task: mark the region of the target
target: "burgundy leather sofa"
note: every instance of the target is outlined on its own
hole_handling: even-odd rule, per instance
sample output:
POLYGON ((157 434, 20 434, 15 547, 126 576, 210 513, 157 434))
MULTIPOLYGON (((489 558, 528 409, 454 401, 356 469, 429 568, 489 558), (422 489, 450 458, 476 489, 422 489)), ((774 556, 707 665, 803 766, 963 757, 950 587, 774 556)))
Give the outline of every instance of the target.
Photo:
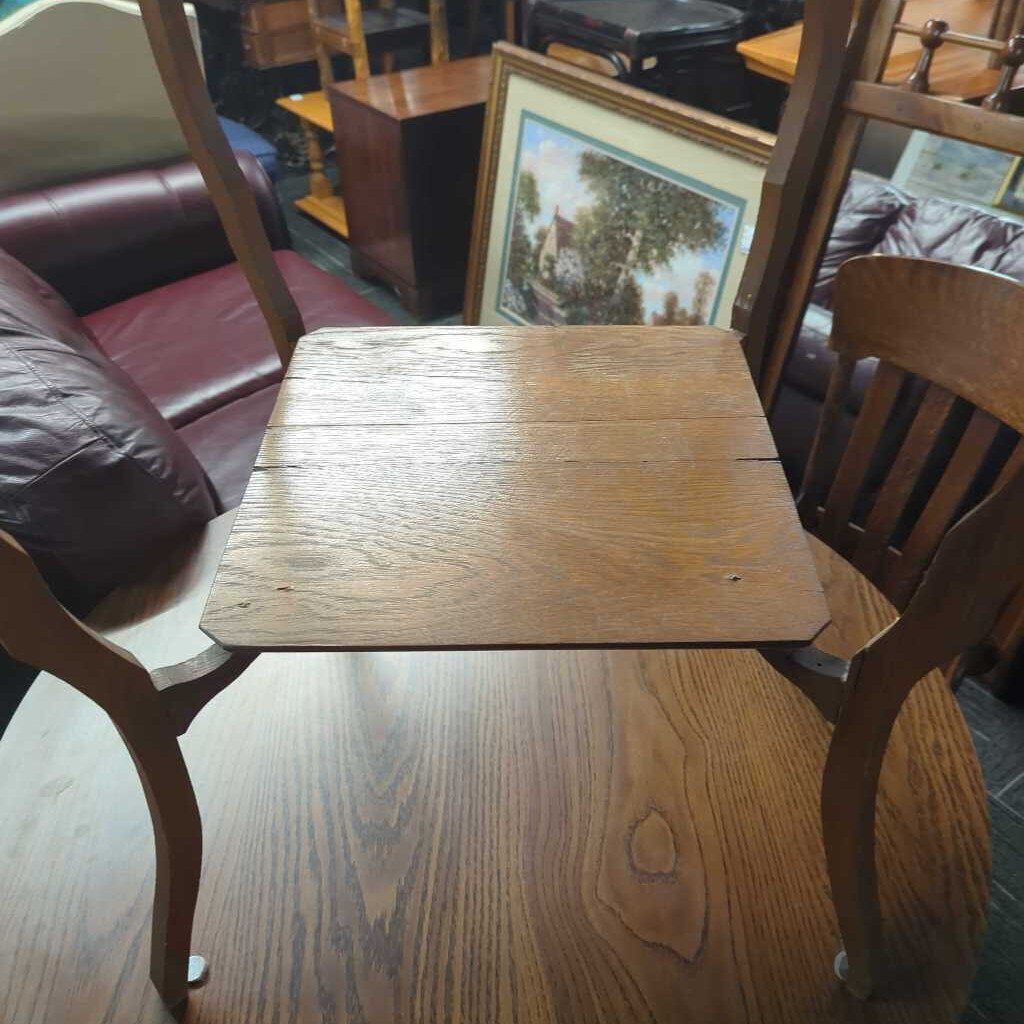
MULTIPOLYGON (((128 172, 0 199, 0 527, 14 534, 32 554, 60 599, 80 613, 111 588, 148 569, 178 534, 239 504, 277 393, 282 370, 254 298, 230 250, 203 181, 193 163, 128 172)), ((293 251, 269 179, 253 157, 240 152, 239 162, 254 193, 278 263, 310 330, 325 326, 390 325, 393 321, 370 302, 293 251)), ((0 650, 0 732, 21 691, 0 650)))
MULTIPOLYGON (((942 198, 914 198, 881 180, 855 173, 842 200, 795 347, 789 358, 770 421, 786 474, 796 488, 807 460, 835 359, 827 344, 831 326, 832 293, 836 274, 842 262, 859 254, 878 253, 924 258, 994 270, 1024 282, 1024 225, 942 198)), ((866 359, 857 367, 850 403, 850 423, 859 407, 876 362, 866 359)))

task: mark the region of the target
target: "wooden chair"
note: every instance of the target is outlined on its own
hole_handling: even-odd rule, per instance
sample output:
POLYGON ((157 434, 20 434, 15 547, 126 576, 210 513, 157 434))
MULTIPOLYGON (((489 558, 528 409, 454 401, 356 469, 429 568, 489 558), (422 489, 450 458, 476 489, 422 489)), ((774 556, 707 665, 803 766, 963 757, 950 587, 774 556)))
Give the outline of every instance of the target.
MULTIPOLYGON (((859 9, 842 62, 823 59, 833 32, 840 29, 844 20, 840 5, 808 5, 799 64, 786 111, 791 123, 801 118, 806 129, 797 136, 787 131, 785 121, 768 173, 759 217, 774 226, 771 233, 759 231, 737 300, 733 323, 747 334, 747 350, 765 407, 773 406, 850 173, 866 124, 876 120, 996 149, 1019 156, 1024 155, 1024 121, 1008 111, 1019 108, 1021 90, 1014 85, 1024 54, 1023 9, 1017 0, 994 3, 990 37, 955 30, 961 26, 912 25, 904 22, 905 0, 864 0, 859 9), (942 51, 985 51, 999 71, 997 85, 979 107, 930 92, 929 67, 940 46, 942 51), (906 81, 887 83, 884 78, 895 38, 918 37, 922 50, 906 81), (745 308, 756 296, 757 308, 745 308)), ((992 685, 997 686, 1024 640, 1024 591, 1005 610, 989 636, 965 666, 978 673, 996 666, 992 685)))
POLYGON ((963 514, 1001 427, 1024 432, 1024 382, 1009 368, 1017 366, 1024 285, 985 271, 899 257, 865 256, 844 263, 837 277, 832 344, 839 355, 798 502, 808 528, 870 578, 904 611, 899 619, 847 662, 824 656, 813 648, 781 657, 763 652, 776 668, 802 688, 835 727, 822 787, 823 828, 833 896, 846 949, 840 966, 850 988, 861 996, 870 994, 880 975, 881 926, 874 858, 876 790, 890 731, 906 698, 921 677, 980 643, 1024 581, 1024 443, 1019 442, 982 503, 963 514), (929 382, 896 456, 876 494, 864 496, 865 485, 883 433, 914 375, 929 382), (880 360, 837 470, 832 474, 837 430, 857 361, 871 356, 880 360), (925 501, 918 500, 922 474, 939 437, 965 405, 972 407, 952 457, 925 501), (854 519, 865 496, 868 507, 860 524, 854 519), (898 550, 892 545, 897 530, 907 533, 898 550))
POLYGON ((331 58, 333 54, 345 54, 352 59, 356 79, 365 79, 371 74, 370 55, 383 54, 385 71, 393 70, 393 51, 408 46, 429 46, 430 62, 435 64, 447 61, 449 56, 445 0, 429 0, 428 14, 396 5, 394 0, 383 0, 376 6, 364 10, 360 0, 344 0, 344 12, 323 10, 323 0, 308 0, 309 17, 322 87, 326 87, 335 80, 331 58))

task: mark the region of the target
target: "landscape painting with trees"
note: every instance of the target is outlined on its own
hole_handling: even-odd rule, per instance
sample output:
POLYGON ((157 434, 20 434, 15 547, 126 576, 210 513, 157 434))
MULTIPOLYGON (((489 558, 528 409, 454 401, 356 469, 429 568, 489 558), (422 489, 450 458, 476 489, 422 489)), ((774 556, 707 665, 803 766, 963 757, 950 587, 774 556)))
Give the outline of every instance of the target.
POLYGON ((687 183, 670 171, 643 166, 593 140, 588 140, 524 113, 498 299, 498 312, 514 322, 533 324, 704 324, 713 319, 743 208, 743 200, 687 183))

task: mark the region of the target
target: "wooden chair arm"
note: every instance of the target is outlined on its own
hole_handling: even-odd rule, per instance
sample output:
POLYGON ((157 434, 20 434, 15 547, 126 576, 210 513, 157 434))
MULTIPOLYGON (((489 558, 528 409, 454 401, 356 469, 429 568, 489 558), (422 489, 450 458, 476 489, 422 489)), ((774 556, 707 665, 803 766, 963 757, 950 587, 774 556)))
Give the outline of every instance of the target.
POLYGON ((252 654, 230 652, 214 643, 198 654, 179 663, 149 671, 130 652, 111 642, 67 611, 53 595, 28 553, 12 536, 0 530, 0 577, 4 582, 4 599, 0 606, 0 643, 14 659, 59 677, 99 705, 118 723, 140 703, 156 697, 178 735, 182 734, 205 704, 240 675, 256 657, 252 654))
POLYGON ((215 643, 203 652, 179 664, 153 670, 151 677, 178 736, 183 734, 199 712, 214 696, 233 682, 258 656, 254 653, 229 652, 215 643))
POLYGON ((807 696, 827 721, 836 723, 846 692, 846 683, 850 668, 850 662, 825 652, 813 646, 794 649, 765 648, 758 652, 777 671, 807 696))
POLYGON ((982 644, 1017 592, 1024 577, 1024 535, 1019 528, 1021 514, 1024 509, 1024 469, 1019 472, 958 522, 945 536, 921 582, 900 618, 866 646, 852 662, 851 681, 861 674, 857 668, 869 669, 866 675, 888 679, 888 687, 898 678, 898 689, 910 688, 930 670, 945 666, 954 659, 982 644), (966 598, 963 583, 966 579, 972 583, 966 598))

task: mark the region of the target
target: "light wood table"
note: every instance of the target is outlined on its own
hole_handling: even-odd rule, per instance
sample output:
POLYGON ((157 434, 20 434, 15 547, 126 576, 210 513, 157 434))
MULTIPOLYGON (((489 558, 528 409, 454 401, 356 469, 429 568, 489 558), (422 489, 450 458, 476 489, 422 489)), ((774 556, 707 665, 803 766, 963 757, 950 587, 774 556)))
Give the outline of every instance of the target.
POLYGON ((293 358, 204 615, 203 628, 226 648, 237 650, 315 650, 800 645, 809 642, 830 619, 808 548, 736 335, 716 328, 571 328, 474 328, 323 331, 302 339, 293 358))
POLYGON ((344 238, 348 238, 348 225, 344 202, 325 173, 324 155, 319 135, 320 130, 330 133, 334 130, 330 108, 323 90, 311 93, 291 95, 277 100, 279 106, 297 116, 303 129, 309 167, 309 194, 296 200, 295 206, 344 238))
MULTIPOLYGON (((988 67, 989 53, 947 43, 938 50, 932 66, 930 78, 932 93, 975 100, 989 94, 999 81, 999 72, 988 67)), ((795 75, 802 35, 802 23, 743 41, 736 47, 749 70, 789 84, 795 75)), ((930 18, 945 19, 955 31, 985 35, 989 32, 993 8, 991 0, 907 0, 901 20, 918 27, 930 18)), ((896 84, 905 81, 913 69, 921 51, 919 39, 915 36, 896 34, 884 78, 885 83, 896 84)))

